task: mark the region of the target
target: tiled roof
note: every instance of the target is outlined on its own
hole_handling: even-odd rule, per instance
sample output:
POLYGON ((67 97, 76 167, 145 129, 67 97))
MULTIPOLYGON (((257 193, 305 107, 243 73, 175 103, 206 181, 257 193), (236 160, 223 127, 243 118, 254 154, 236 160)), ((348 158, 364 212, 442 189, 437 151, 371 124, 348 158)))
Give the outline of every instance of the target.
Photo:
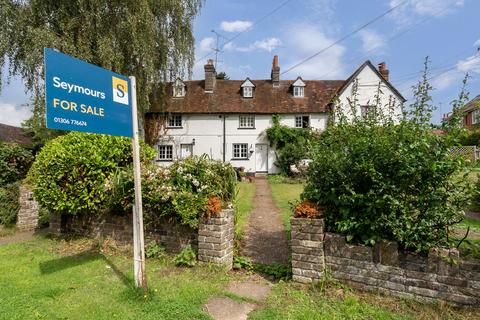
POLYGON ((465 105, 463 110, 464 112, 468 112, 478 108, 480 107, 480 95, 477 96, 465 105))
POLYGON ((216 80, 215 88, 213 93, 204 93, 204 80, 196 80, 192 81, 185 81, 186 87, 186 96, 182 98, 167 98, 165 108, 159 103, 160 99, 155 99, 155 94, 150 112, 193 113, 249 113, 264 114, 287 113, 322 113, 328 111, 328 106, 346 80, 304 80, 306 85, 303 98, 292 97, 292 83, 296 80, 282 80, 279 87, 273 87, 271 80, 251 80, 255 86, 253 98, 243 98, 241 94, 241 85, 245 80, 216 80))
POLYGON ((28 136, 22 128, 12 126, 3 124, 0 124, 0 141, 5 142, 11 143, 28 144, 32 142, 32 138, 28 136))

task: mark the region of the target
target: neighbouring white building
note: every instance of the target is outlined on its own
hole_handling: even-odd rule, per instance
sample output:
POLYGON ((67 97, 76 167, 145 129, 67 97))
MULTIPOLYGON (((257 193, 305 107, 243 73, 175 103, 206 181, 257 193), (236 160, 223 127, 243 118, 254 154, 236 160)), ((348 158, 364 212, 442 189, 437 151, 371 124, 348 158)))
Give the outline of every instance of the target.
POLYGON ((300 77, 294 80, 280 80, 280 69, 277 55, 273 61, 270 80, 217 80, 214 65, 210 59, 205 66, 205 79, 192 81, 177 80, 169 86, 169 97, 163 105, 153 105, 151 112, 166 114, 166 131, 161 134, 156 147, 158 152, 156 161, 162 165, 167 165, 173 161, 193 155, 207 154, 216 159, 229 162, 235 167, 244 167, 246 172, 257 173, 278 173, 279 169, 275 166, 276 152, 270 147, 264 131, 272 125, 272 116, 276 114, 280 116, 282 124, 292 127, 301 128, 309 127, 318 130, 324 130, 335 100, 341 109, 352 103, 354 92, 359 116, 365 116, 370 108, 380 99, 379 105, 394 109, 396 113, 401 114, 401 105, 406 101, 388 80, 388 71, 383 63, 379 64, 379 71, 368 60, 363 64, 346 80, 304 80, 300 77))

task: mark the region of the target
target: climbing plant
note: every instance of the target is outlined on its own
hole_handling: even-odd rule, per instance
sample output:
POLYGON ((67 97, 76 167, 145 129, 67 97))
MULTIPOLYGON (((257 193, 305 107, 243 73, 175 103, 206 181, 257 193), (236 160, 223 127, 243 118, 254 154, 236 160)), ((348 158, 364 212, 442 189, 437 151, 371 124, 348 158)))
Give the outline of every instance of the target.
POLYGON ((272 118, 273 125, 265 131, 271 147, 275 148, 277 155, 277 160, 275 164, 280 169, 282 173, 289 175, 293 174, 290 168, 291 165, 298 165, 300 160, 308 158, 308 156, 312 141, 317 135, 314 131, 309 128, 293 128, 280 124, 280 115, 274 115, 272 118))

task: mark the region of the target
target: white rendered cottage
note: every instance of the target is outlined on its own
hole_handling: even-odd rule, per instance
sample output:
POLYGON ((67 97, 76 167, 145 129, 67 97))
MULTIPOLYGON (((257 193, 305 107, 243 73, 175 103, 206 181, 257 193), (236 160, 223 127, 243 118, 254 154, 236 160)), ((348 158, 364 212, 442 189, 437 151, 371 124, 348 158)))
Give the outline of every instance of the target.
POLYGON ((279 169, 275 166, 276 154, 265 137, 265 130, 272 125, 272 115, 279 114, 282 124, 292 127, 301 128, 309 127, 318 130, 325 129, 332 107, 332 101, 336 99, 341 107, 349 106, 353 99, 353 94, 356 90, 358 115, 365 115, 376 99, 379 86, 381 87, 380 106, 389 105, 401 115, 401 106, 405 100, 402 96, 388 81, 388 71, 382 62, 378 71, 368 60, 361 66, 346 80, 304 80, 300 77, 294 80, 280 80, 280 69, 277 55, 273 61, 270 80, 217 80, 214 66, 211 60, 205 65, 205 80, 185 81, 178 79, 170 86, 169 92, 170 96, 162 106, 154 105, 151 112, 166 114, 166 134, 162 134, 157 144, 157 162, 161 165, 167 165, 173 161, 193 155, 207 154, 216 159, 229 162, 235 167, 244 167, 246 172, 257 173, 278 173, 279 169))

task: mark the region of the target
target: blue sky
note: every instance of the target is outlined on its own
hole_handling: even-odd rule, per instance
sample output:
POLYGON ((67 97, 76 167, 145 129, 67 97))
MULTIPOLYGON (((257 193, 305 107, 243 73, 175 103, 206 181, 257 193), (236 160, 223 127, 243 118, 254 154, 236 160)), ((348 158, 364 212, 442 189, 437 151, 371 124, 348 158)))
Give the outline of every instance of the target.
MULTIPOLYGON (((287 73, 281 75, 281 79, 293 79, 300 75, 305 79, 345 79, 367 58, 375 64, 385 61, 390 71, 390 80, 407 98, 411 97, 411 87, 419 77, 426 55, 431 59, 431 81, 436 89, 432 95, 438 108, 434 115, 433 122, 439 122, 442 114, 450 111, 450 103, 458 94, 465 72, 469 72, 471 76, 468 87, 471 99, 480 93, 480 53, 476 52, 480 44, 480 30, 477 25, 480 1, 472 0, 289 0, 273 14, 267 15, 286 1, 282 0, 207 0, 194 25, 196 41, 196 63, 193 70, 193 79, 203 79, 203 66, 208 58, 214 58, 215 36, 212 29, 221 34, 217 71, 224 71, 233 79, 243 79, 248 76, 254 79, 269 79, 273 55, 278 54, 282 73, 299 62, 326 47, 396 5, 402 3, 396 10, 318 56, 287 73), (236 37, 233 41, 226 43, 231 37, 236 37)), ((14 80, 0 92, 0 122, 17 125, 30 114, 28 108, 19 106, 28 101, 19 78, 14 80)))

